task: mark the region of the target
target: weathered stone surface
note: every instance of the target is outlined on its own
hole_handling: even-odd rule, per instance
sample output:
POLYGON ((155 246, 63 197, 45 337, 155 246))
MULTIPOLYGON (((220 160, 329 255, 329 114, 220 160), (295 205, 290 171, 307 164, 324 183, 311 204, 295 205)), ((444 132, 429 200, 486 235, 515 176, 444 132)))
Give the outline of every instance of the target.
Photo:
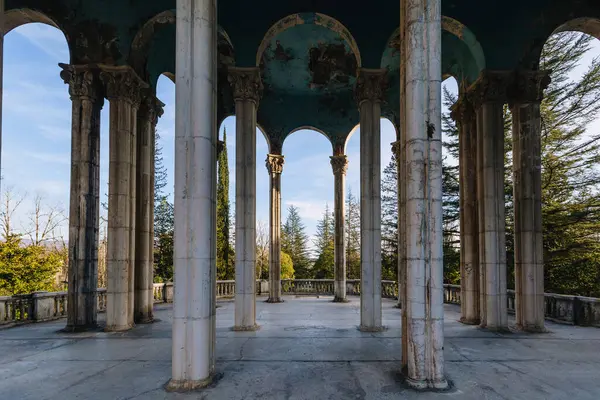
POLYGON ((284 156, 277 154, 268 154, 266 160, 266 166, 270 176, 270 217, 269 222, 270 226, 269 257, 269 287, 268 291, 269 295, 267 302, 272 303, 276 303, 281 302, 281 219, 281 175, 283 171, 284 161, 284 156))

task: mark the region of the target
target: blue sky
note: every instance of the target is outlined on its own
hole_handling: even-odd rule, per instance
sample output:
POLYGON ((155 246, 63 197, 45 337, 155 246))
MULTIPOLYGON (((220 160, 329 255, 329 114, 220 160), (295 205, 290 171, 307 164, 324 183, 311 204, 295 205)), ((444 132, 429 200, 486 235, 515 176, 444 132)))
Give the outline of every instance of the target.
MULTIPOLYGON (((8 188, 21 195, 27 194, 26 199, 15 213, 16 228, 26 229, 33 196, 39 194, 44 196, 47 204, 59 206, 68 214, 70 162, 71 106, 67 87, 59 77, 60 69, 56 63, 69 61, 66 42, 61 32, 54 28, 39 24, 28 24, 15 29, 6 36, 4 51, 4 77, 2 159, 2 191, 8 188)), ((333 176, 329 160, 332 150, 327 138, 314 131, 303 130, 294 133, 286 139, 283 148, 285 163, 282 179, 283 221, 287 215, 287 208, 292 204, 298 207, 309 235, 313 235, 326 204, 333 206, 333 176)), ((165 164, 168 170, 169 183, 167 187, 172 193, 174 162, 174 116, 175 85, 165 77, 160 78, 156 95, 166 104, 165 113, 159 121, 157 128, 161 136, 165 164)), ((268 176, 264 163, 268 149, 262 134, 257 133, 257 220, 268 224, 269 186, 268 176)), ((359 195, 359 130, 351 138, 347 146, 349 165, 347 177, 347 189, 359 195)), ((109 109, 107 101, 102 113, 101 144, 101 195, 105 197, 108 187, 108 125, 109 109)), ((230 193, 233 204, 235 185, 235 119, 230 116, 219 130, 227 129, 230 172, 230 193)), ((381 132, 382 170, 391 158, 391 144, 395 139, 395 132, 390 122, 384 119, 381 132)), ((596 42, 594 48, 586 57, 587 62, 600 55, 600 42, 596 42)), ((68 232, 65 224, 61 232, 66 239, 68 232)), ((454 79, 446 81, 456 91, 454 79)), ((592 129, 597 132, 600 128, 599 120, 592 129)), ((585 67, 585 62, 575 74, 581 74, 585 67)))

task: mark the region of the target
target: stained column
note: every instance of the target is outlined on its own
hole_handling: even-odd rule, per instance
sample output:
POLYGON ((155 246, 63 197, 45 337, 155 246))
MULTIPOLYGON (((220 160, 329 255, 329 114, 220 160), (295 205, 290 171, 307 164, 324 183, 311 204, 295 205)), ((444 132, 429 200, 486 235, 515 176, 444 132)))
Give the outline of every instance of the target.
POLYGON ((136 185, 137 199, 136 203, 135 256, 135 274, 134 319, 135 323, 148 323, 153 321, 153 251, 154 229, 154 155, 156 124, 163 111, 164 104, 157 99, 153 94, 146 91, 140 105, 137 115, 137 144, 136 185))
POLYGON ((269 256, 269 294, 268 303, 277 303, 282 302, 281 295, 281 199, 281 175, 283 170, 284 160, 284 156, 279 154, 268 154, 266 160, 266 167, 269 173, 270 179, 270 233, 269 256))
POLYGON ((66 330, 77 331, 97 327, 97 303, 96 296, 98 276, 98 263, 100 168, 100 116, 104 101, 104 96, 98 70, 87 66, 76 66, 61 64, 61 77, 68 86, 72 102, 71 159, 69 228, 69 262, 68 277, 67 322, 66 330))
POLYGON ((174 240, 174 292, 172 338, 172 377, 167 386, 167 390, 192 390, 211 384, 215 371, 216 297, 216 177, 218 131, 216 118, 217 48, 216 0, 177 0, 176 25, 177 32, 176 65, 175 191, 174 196, 175 231, 174 240))
POLYGON ((497 71, 484 71, 468 91, 468 95, 476 110, 477 141, 477 193, 480 281, 480 326, 493 330, 508 330, 507 304, 505 220, 504 187, 504 128, 503 107, 506 100, 506 92, 511 79, 511 72, 497 71))
POLYGON ((334 302, 346 302, 346 249, 345 226, 345 181, 348 165, 348 160, 346 155, 342 154, 338 154, 330 157, 330 161, 332 166, 334 177, 334 276, 335 280, 334 285, 334 302))
POLYGON ((256 113, 262 90, 262 84, 258 68, 229 68, 229 80, 232 87, 235 104, 236 126, 236 232, 235 248, 236 260, 235 324, 234 330, 254 330, 258 328, 256 324, 256 300, 255 296, 256 280, 255 274, 256 260, 256 113))
POLYGON ((460 321, 466 324, 480 324, 479 305, 479 278, 479 263, 477 189, 476 159, 477 151, 477 136, 475 114, 473 107, 466 96, 461 96, 452 108, 452 118, 456 121, 459 131, 459 203, 460 225, 460 271, 461 293, 461 317, 460 321))
POLYGON ((386 70, 376 70, 360 68, 358 74, 355 95, 360 110, 360 169, 361 249, 361 320, 360 329, 366 331, 379 331, 383 329, 382 322, 381 297, 381 178, 380 131, 381 103, 385 90, 386 70))
POLYGON ((401 131, 403 140, 405 172, 406 264, 406 304, 401 305, 406 308, 406 345, 403 349, 403 357, 406 361, 406 373, 407 383, 417 389, 442 389, 448 387, 444 374, 443 341, 443 273, 442 250, 442 158, 441 125, 441 16, 440 1, 408 0, 401 3, 401 50, 405 73, 400 85, 406 101, 401 110, 404 121, 401 131))
POLYGON ((106 95, 110 102, 109 173, 107 246, 107 293, 106 330, 111 331, 127 330, 133 326, 135 251, 136 165, 137 110, 140 103, 140 89, 146 86, 129 67, 112 67, 104 66, 100 76, 106 88, 106 95))
POLYGON ((536 332, 544 331, 544 273, 543 254, 541 188, 541 126, 540 105, 544 90, 550 82, 549 73, 545 71, 519 71, 516 76, 515 89, 510 98, 513 126, 513 177, 514 211, 514 246, 516 319, 517 327, 525 331, 536 332))

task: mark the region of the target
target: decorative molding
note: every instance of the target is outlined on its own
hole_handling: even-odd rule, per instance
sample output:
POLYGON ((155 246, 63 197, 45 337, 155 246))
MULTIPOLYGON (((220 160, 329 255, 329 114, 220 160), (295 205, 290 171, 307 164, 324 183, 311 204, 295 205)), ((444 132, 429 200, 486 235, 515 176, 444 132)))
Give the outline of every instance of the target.
POLYGON ((399 140, 392 143, 391 144, 392 150, 392 154, 394 154, 396 158, 396 160, 400 160, 400 153, 402 148, 402 144, 399 140))
POLYGON ((228 80, 232 88, 234 100, 252 101, 257 105, 262 96, 263 88, 262 80, 261 80, 259 68, 254 67, 250 68, 232 67, 228 67, 228 80))
POLYGON ((359 68, 355 88, 355 98, 358 105, 360 106, 362 102, 366 101, 379 102, 383 102, 388 82, 387 73, 387 69, 371 69, 359 68))
POLYGON ((483 70, 478 79, 468 88, 466 93, 469 101, 476 108, 480 107, 482 104, 491 102, 506 103, 508 99, 507 95, 513 79, 513 73, 510 71, 499 71, 483 70))
POLYGON ((450 108, 451 112, 450 116, 457 124, 461 124, 465 122, 473 120, 475 117, 475 109, 473 105, 468 96, 462 94, 458 99, 450 108))
POLYGON ((283 170, 284 161, 284 157, 283 155, 271 154, 267 154, 266 163, 266 167, 270 175, 277 174, 281 174, 283 170))
POLYGON ((531 70, 527 71, 523 70, 517 70, 514 75, 514 82, 509 93, 509 102, 511 105, 516 104, 531 103, 542 102, 544 91, 551 82, 550 71, 531 70))
POLYGON ((102 91, 102 86, 99 77, 99 70, 90 65, 73 65, 58 63, 61 69, 60 76, 63 79, 64 83, 69 85, 69 93, 72 99, 78 98, 81 99, 87 99, 93 102, 100 101, 102 104, 104 99, 102 91))
POLYGON ((105 85, 106 93, 106 97, 110 100, 124 100, 130 102, 135 108, 139 107, 142 99, 142 89, 146 89, 150 86, 146 83, 136 74, 132 68, 126 67, 101 66, 100 78, 105 85))
POLYGON ((164 108, 165 104, 161 101, 153 94, 147 90, 143 91, 140 104, 137 116, 143 118, 147 118, 151 123, 156 124, 158 120, 164 113, 164 108))
POLYGON ((333 171, 334 176, 340 175, 346 175, 349 162, 348 163, 348 159, 346 155, 337 155, 335 156, 330 156, 330 160, 333 171))

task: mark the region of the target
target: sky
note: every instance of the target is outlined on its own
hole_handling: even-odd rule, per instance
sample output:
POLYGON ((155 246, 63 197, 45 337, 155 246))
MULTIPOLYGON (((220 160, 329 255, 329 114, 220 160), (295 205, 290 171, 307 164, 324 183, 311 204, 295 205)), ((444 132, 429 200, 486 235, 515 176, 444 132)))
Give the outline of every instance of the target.
MULTIPOLYGON (((71 104, 67 87, 60 78, 59 62, 68 63, 69 59, 66 41, 62 33, 55 28, 36 23, 22 26, 12 31, 5 37, 4 52, 4 72, 2 154, 2 191, 11 190, 16 198, 25 198, 14 214, 15 228, 27 231, 35 194, 43 196, 47 205, 61 208, 68 217, 70 168, 71 104)), ((309 236, 313 236, 326 204, 333 208, 333 175, 329 157, 332 153, 331 143, 317 131, 301 130, 290 135, 283 144, 285 163, 282 176, 282 221, 286 219, 288 206, 294 205, 298 208, 309 236)), ((168 175, 168 192, 172 193, 174 165, 175 84, 166 77, 160 77, 157 89, 157 97, 166 104, 164 114, 157 125, 168 175)), ((269 204, 269 179, 265 164, 267 145, 262 133, 257 132, 257 220, 268 226, 269 204)), ((349 164, 345 187, 359 197, 360 159, 359 154, 360 132, 359 128, 352 136, 347 145, 349 164)), ((109 108, 106 100, 101 119, 101 201, 105 201, 108 188, 108 134, 109 108)), ((233 209, 235 198, 235 118, 229 116, 220 127, 220 138, 226 128, 230 171, 230 193, 233 209)), ((382 120, 381 133, 381 149, 382 171, 391 159, 391 144, 395 139, 395 131, 390 121, 382 120)), ((600 56, 600 41, 596 41, 593 48, 574 75, 581 75, 591 60, 600 56)), ((59 233, 67 240, 68 232, 66 219, 59 233)), ((457 91, 455 79, 448 79, 445 83, 453 91, 457 91)), ((600 131, 600 119, 590 129, 596 132, 600 131)))

